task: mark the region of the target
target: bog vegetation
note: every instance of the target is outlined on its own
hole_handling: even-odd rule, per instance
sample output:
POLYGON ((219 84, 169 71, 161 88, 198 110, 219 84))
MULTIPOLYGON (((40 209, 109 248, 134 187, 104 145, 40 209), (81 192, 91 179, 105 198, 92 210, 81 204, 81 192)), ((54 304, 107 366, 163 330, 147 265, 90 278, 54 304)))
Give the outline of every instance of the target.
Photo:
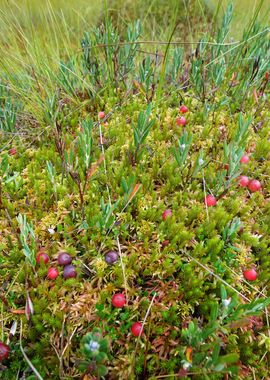
POLYGON ((1 307, 0 368, 2 379, 178 379, 267 379, 269 375, 270 327, 269 323, 270 227, 270 161, 269 86, 270 58, 269 26, 258 23, 260 3, 238 40, 230 37, 233 8, 230 4, 222 16, 208 14, 200 2, 157 1, 134 4, 112 2, 96 9, 97 18, 90 27, 87 20, 94 8, 81 8, 78 23, 68 14, 66 19, 48 3, 47 14, 20 12, 14 2, 8 11, 3 5, 2 20, 0 86, 0 243, 1 307), (117 12, 121 6, 122 19, 117 12))

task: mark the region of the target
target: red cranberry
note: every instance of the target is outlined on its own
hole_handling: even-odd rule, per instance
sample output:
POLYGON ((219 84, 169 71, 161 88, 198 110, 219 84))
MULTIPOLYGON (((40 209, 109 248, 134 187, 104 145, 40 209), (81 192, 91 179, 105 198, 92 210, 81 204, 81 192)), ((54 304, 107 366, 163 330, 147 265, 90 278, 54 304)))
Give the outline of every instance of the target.
POLYGON ((140 336, 143 332, 143 327, 141 323, 139 322, 135 322, 131 327, 131 331, 133 335, 137 337, 140 336))
POLYGON ((8 155, 16 155, 17 153, 17 152, 16 148, 11 148, 8 153, 10 154, 8 155))
POLYGON ((68 253, 64 252, 60 252, 58 256, 58 264, 60 265, 64 265, 62 266, 70 264, 72 262, 72 258, 68 253))
POLYGON ((46 265, 49 261, 49 256, 43 251, 39 251, 37 254, 36 259, 37 263, 41 264, 39 263, 44 262, 46 265))
POLYGON ((74 266, 75 265, 69 264, 64 267, 63 273, 63 277, 66 279, 71 278, 75 278, 77 275, 76 270, 74 266))
POLYGON ((176 119, 176 124, 179 126, 185 126, 187 122, 185 117, 183 116, 179 117, 176 119))
POLYGON ((125 295, 122 293, 116 293, 112 298, 112 305, 117 308, 121 308, 125 305, 126 301, 125 295))
POLYGON ((249 281, 255 281, 257 278, 257 273, 255 269, 256 268, 254 268, 247 270, 243 271, 244 278, 249 281))
POLYGON ((209 207, 214 206, 218 203, 217 202, 216 198, 212 195, 207 195, 205 198, 205 204, 209 207))
POLYGON ((244 231, 244 227, 242 226, 241 225, 238 231, 238 234, 241 235, 244 231))
POLYGON ((259 191, 261 189, 261 185, 259 181, 257 180, 250 180, 247 186, 250 191, 253 192, 259 191))
POLYGON ((168 219, 167 218, 172 216, 172 212, 171 209, 169 209, 165 210, 162 214, 163 221, 164 220, 168 219))
POLYGON ((246 176, 240 176, 239 181, 239 185, 243 187, 247 187, 249 182, 249 178, 246 176))
POLYGON ((250 159, 248 155, 243 155, 241 159, 240 158, 240 163, 244 163, 244 164, 249 162, 250 159))
POLYGON ((179 111, 183 114, 187 113, 188 111, 188 107, 184 105, 181 105, 179 109, 179 111))
POLYGON ((7 359, 9 354, 10 348, 9 346, 2 342, 0 342, 0 362, 1 362, 6 359, 7 359))
POLYGON ((117 262, 118 258, 118 256, 117 252, 113 251, 108 252, 105 256, 105 260, 107 264, 113 264, 117 262))
POLYGON ((161 243, 162 247, 164 247, 168 246, 170 242, 168 241, 170 240, 165 240, 161 243))
POLYGON ((59 273, 57 269, 53 267, 51 267, 48 269, 47 276, 50 280, 54 280, 58 277, 59 273))
POLYGON ((100 111, 98 114, 98 118, 101 119, 105 118, 105 112, 104 111, 100 111))

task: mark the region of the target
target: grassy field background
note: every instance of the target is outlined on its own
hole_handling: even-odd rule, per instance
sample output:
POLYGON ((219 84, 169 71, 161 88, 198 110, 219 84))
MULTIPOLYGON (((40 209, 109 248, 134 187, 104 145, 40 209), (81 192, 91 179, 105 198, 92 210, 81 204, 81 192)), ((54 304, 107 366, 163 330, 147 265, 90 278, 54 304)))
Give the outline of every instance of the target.
POLYGON ((205 0, 206 5, 207 5, 211 12, 215 13, 220 6, 222 12, 224 11, 229 4, 232 3, 234 7, 234 16, 232 33, 234 33, 234 36, 238 36, 251 18, 252 18, 258 7, 261 8, 258 15, 258 19, 264 24, 269 23, 270 19, 270 0, 236 0, 232 1, 228 0, 205 0))

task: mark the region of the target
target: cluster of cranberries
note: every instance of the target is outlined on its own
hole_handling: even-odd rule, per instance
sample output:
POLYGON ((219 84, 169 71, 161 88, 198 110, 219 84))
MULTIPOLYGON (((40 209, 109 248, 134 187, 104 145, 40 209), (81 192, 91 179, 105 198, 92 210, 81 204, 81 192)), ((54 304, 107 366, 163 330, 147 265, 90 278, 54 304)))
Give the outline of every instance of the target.
MULTIPOLYGON (((126 298, 124 294, 122 293, 117 293, 115 294, 114 294, 111 301, 113 306, 116 308, 122 308, 125 306, 126 302, 126 298)), ((132 324, 131 329, 132 334, 137 337, 141 335, 143 332, 143 326, 140 322, 136 322, 132 324)))
MULTIPOLYGON (((187 121, 185 117, 183 116, 181 116, 176 118, 176 124, 179 126, 185 126, 187 123, 187 121)), ((188 112, 188 107, 184 105, 181 105, 179 109, 179 112, 182 114, 184 114, 188 112)))
MULTIPOLYGON (((256 192, 261 190, 261 184, 258 180, 254 179, 249 179, 247 176, 243 175, 239 177, 239 181, 238 183, 240 186, 248 188, 248 190, 252 192, 256 192)), ((217 202, 216 198, 212 195, 207 195, 205 198, 205 203, 208 207, 215 206, 217 202)), ((240 163, 244 164, 248 163, 250 159, 248 155, 244 154, 240 160, 240 163)), ((227 163, 225 166, 226 170, 227 168, 228 170, 229 166, 227 163)))
MULTIPOLYGON (((125 306, 126 302, 126 298, 124 294, 122 293, 117 293, 115 294, 114 294, 111 301, 113 306, 117 308, 122 308, 125 306)), ((105 260, 108 265, 112 265, 116 263, 118 260, 119 256, 117 252, 113 251, 109 251, 105 256, 105 260)), ((141 323, 140 322, 136 322, 132 324, 131 329, 132 334, 137 337, 141 335, 143 332, 143 327, 141 323)))
MULTIPOLYGON (((253 193, 261 190, 261 184, 258 180, 254 179, 249 179, 247 176, 243 175, 239 177, 239 183, 238 181, 239 186, 248 188, 249 191, 253 193)), ((252 269, 245 270, 243 271, 243 275, 246 280, 251 281, 255 281, 257 278, 257 273, 255 268, 250 268, 252 269)), ((248 163, 250 159, 248 155, 244 154, 242 158, 241 157, 240 163, 244 164, 248 163)))
MULTIPOLYGON (((239 179, 239 184, 240 186, 248 188, 248 190, 252 192, 256 192, 261 190, 261 184, 258 180, 254 179, 251 179, 251 180, 246 176, 242 175, 239 179)), ((248 155, 244 155, 241 159, 240 162, 243 164, 245 164, 249 162, 249 160, 250 160, 248 155)))
POLYGON ((240 176, 239 181, 239 185, 243 187, 247 187, 251 192, 255 192, 260 191, 261 187, 261 185, 259 181, 254 179, 250 180, 249 179, 247 176, 240 176))
MULTIPOLYGON (((59 265, 64 267, 63 272, 63 277, 66 279, 71 278, 75 278, 77 275, 75 267, 71 264, 72 262, 72 258, 68 253, 64 252, 59 252, 57 260, 59 265)), ((54 280, 59 276, 59 272, 57 268, 55 267, 50 267, 47 272, 47 276, 49 280, 54 280)), ((46 265, 49 261, 49 256, 43 251, 39 251, 36 258, 37 263, 39 263, 44 262, 46 265)))

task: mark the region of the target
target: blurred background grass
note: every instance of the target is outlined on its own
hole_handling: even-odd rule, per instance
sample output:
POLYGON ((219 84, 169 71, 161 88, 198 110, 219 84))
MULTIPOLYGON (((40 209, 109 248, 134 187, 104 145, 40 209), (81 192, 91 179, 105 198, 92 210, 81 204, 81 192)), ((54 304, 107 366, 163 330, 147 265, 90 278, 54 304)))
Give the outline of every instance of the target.
MULTIPOLYGON (((71 61, 75 55, 80 52, 80 44, 84 33, 104 21, 106 15, 111 18, 121 31, 128 23, 141 18, 143 30, 142 38, 154 40, 168 40, 174 28, 174 38, 183 38, 187 41, 193 41, 202 31, 207 30, 211 16, 203 5, 202 0, 152 0, 148 1, 142 0, 75 0, 18 0, 0 0, 0 54, 2 58, 0 62, 0 78, 7 80, 12 90, 22 97, 27 97, 33 107, 46 97, 46 93, 54 90, 58 79, 60 61, 71 61)), ((150 46, 151 51, 155 52, 156 46, 150 46)))
MULTIPOLYGON (((94 26, 98 26, 104 19, 105 14, 113 19, 114 24, 119 26, 120 31, 130 22, 141 18, 143 30, 142 39, 168 41, 173 31, 173 39, 189 42, 198 40, 199 36, 212 29, 214 21, 218 23, 230 0, 86 0, 0 0, 0 71, 0 79, 7 79, 10 86, 20 96, 28 98, 30 106, 34 107, 45 98, 48 92, 54 91, 58 78, 60 61, 72 60, 75 54, 80 52, 80 43, 84 32, 89 30, 94 26)), ((237 38, 250 18, 260 9, 258 16, 263 22, 269 21, 269 11, 270 0, 235 0, 236 15, 233 24, 233 37, 237 38)), ((153 44, 144 47, 153 53, 162 47, 153 44)))
POLYGON ((232 24, 233 28, 232 29, 233 37, 237 37, 242 34, 243 29, 245 28, 250 20, 256 13, 259 9, 257 20, 264 24, 270 24, 270 0, 214 0, 205 0, 205 3, 211 13, 215 14, 218 9, 220 17, 224 12, 227 6, 232 2, 234 9, 234 16, 232 24))
POLYGON ((159 35, 165 32, 168 27, 171 20, 176 17, 178 22, 186 27, 189 33, 194 33, 199 27, 205 25, 206 20, 211 21, 210 13, 214 14, 218 9, 220 14, 224 11, 229 3, 233 3, 235 11, 234 24, 237 30, 243 28, 253 14, 261 2, 261 9, 259 15, 259 19, 264 22, 270 22, 270 0, 157 0, 90 0, 46 0, 42 1, 38 0, 0 0, 1 39, 6 38, 10 32, 14 32, 14 26, 21 26, 24 31, 28 32, 33 28, 36 35, 41 34, 44 38, 44 34, 54 32, 51 28, 56 22, 59 23, 58 32, 62 33, 61 26, 68 27, 69 35, 75 35, 92 25, 96 25, 107 7, 111 15, 123 24, 127 23, 131 20, 138 18, 142 20, 146 31, 151 35, 159 35), (193 23, 195 18, 197 22, 193 23))

